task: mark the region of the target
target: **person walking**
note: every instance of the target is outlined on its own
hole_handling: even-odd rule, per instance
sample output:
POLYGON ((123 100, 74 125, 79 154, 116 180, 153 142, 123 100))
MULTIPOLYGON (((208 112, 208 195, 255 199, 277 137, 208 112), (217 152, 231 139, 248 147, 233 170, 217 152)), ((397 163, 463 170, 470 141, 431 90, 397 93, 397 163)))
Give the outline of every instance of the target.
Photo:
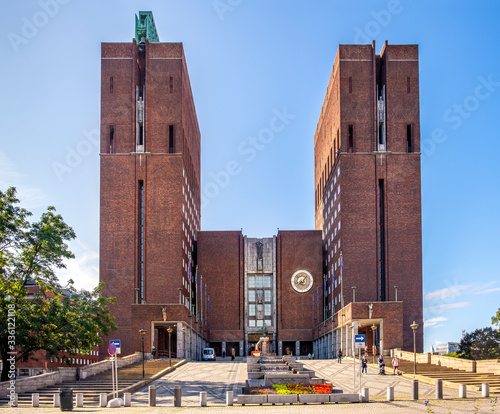
POLYGON ((339 349, 337 355, 337 362, 340 363, 341 363, 342 359, 342 351, 343 350, 339 349))
POLYGON ((399 375, 399 360, 396 354, 392 361, 393 369, 393 374, 395 375, 399 375))
POLYGON ((379 375, 386 375, 385 372, 385 363, 382 355, 380 354, 379 358, 378 359, 379 371, 379 375))
POLYGON ((361 361, 361 367, 362 373, 368 374, 367 373, 367 360, 366 355, 364 355, 361 361))

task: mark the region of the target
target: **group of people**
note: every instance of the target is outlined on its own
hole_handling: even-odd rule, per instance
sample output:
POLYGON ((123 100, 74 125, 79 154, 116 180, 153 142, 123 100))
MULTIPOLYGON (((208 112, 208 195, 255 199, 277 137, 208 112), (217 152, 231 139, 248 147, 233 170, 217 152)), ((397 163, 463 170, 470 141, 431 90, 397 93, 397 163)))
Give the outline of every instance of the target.
MULTIPOLYGON (((395 375, 399 375, 399 359, 396 354, 392 360, 393 374, 395 375)), ((378 361, 379 371, 379 375, 385 375, 385 362, 383 356, 379 355, 378 361)), ((365 353, 360 363, 361 365, 361 372, 367 374, 367 369, 368 359, 365 353)), ((337 362, 342 364, 342 358, 343 354, 340 348, 337 353, 337 362)))

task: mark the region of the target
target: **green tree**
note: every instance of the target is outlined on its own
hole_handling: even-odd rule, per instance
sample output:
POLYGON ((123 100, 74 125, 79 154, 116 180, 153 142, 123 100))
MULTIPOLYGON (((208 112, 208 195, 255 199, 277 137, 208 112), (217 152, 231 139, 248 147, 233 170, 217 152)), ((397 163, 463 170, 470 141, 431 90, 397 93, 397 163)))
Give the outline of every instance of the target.
POLYGON ((5 193, 0 190, 0 317, 2 321, 0 325, 0 352, 3 364, 1 376, 2 381, 9 379, 9 352, 15 352, 16 361, 32 355, 38 350, 45 350, 47 358, 62 357, 61 353, 66 350, 91 351, 95 344, 102 343, 99 334, 107 335, 110 329, 116 329, 107 305, 114 302, 115 298, 106 298, 101 295, 102 284, 91 292, 83 291, 76 291, 71 280, 65 289, 60 285, 55 271, 65 267, 64 260, 75 257, 66 243, 75 238, 74 232, 56 212, 54 207, 49 207, 37 222, 30 223, 28 219, 32 214, 19 206, 15 188, 9 188, 5 193), (28 286, 34 282, 39 288, 34 296, 28 296, 28 286), (14 309, 15 322, 15 328, 6 322, 14 323, 10 310, 14 309), (14 336, 15 348, 11 342, 14 336))
POLYGON ((481 360, 488 359, 495 359, 500 358, 500 332, 495 330, 490 327, 487 327, 482 329, 477 329, 470 333, 466 333, 462 339, 459 346, 460 348, 460 357, 468 359, 477 359, 481 360))
POLYGON ((492 324, 498 326, 498 330, 500 331, 500 307, 497 311, 496 316, 495 314, 492 318, 492 324))

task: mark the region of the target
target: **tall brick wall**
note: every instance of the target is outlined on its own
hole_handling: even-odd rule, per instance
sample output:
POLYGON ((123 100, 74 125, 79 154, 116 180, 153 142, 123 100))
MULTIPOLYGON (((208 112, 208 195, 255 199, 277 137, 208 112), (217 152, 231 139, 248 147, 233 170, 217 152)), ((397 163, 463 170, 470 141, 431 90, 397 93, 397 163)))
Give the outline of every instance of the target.
MULTIPOLYGON (((422 324, 422 266, 419 97, 418 45, 384 45, 379 56, 375 54, 375 43, 371 45, 340 45, 315 135, 316 228, 323 230, 323 271, 327 274, 330 309, 327 317, 340 310, 343 296, 345 306, 353 300, 353 286, 356 287, 356 301, 395 300, 394 286, 398 286, 398 300, 403 301, 403 336, 401 347, 413 348, 413 335, 409 326, 413 321, 422 324), (383 95, 381 86, 385 87, 385 148, 378 152, 379 119, 377 113, 377 101, 383 95), (383 216, 381 212, 379 181, 383 179, 383 216), (343 283, 340 283, 340 252, 343 256, 343 283), (381 262, 386 285, 381 293, 381 262), (340 148, 339 154, 331 158, 331 149, 340 148), (384 219, 383 234, 379 223, 382 215, 384 219), (379 260, 382 246, 385 263, 379 260), (410 149, 406 138, 410 127, 410 149), (337 127, 340 135, 337 140, 337 127)), ((419 330, 416 347, 423 347, 423 330, 419 330)))
POLYGON ((323 300, 323 288, 321 232, 313 230, 309 231, 285 231, 279 230, 277 238, 277 283, 278 340, 284 341, 297 340, 313 340, 314 319, 319 320, 322 310, 316 306, 316 315, 313 311, 313 295, 317 304, 318 291, 320 304, 323 300), (313 276, 314 284, 308 292, 300 293, 294 290, 291 283, 291 277, 298 270, 306 270, 313 276))
MULTIPOLYGON (((139 182, 143 182, 144 194, 144 287, 143 291, 144 305, 178 306, 179 302, 189 303, 190 288, 187 276, 191 253, 194 257, 196 239, 200 224, 200 136, 182 43, 146 43, 144 53, 140 52, 135 40, 131 43, 103 43, 102 49, 101 94, 101 202, 100 225, 100 279, 105 282, 104 294, 118 297, 111 309, 120 330, 110 335, 116 338, 127 338, 135 335, 136 326, 131 329, 131 320, 135 319, 134 313, 140 312, 136 304, 140 285, 139 182), (144 150, 137 146, 136 88, 144 87, 144 150), (173 146, 169 140, 172 134, 173 146)), ((138 350, 136 341, 124 341, 123 352, 127 354, 138 350)), ((193 298, 200 309, 203 305, 201 297, 193 298)), ((181 319, 187 321, 188 308, 184 305, 185 313, 181 319)))
POLYGON ((208 316, 209 326, 209 338, 210 342, 225 341, 236 341, 243 340, 244 331, 243 308, 244 299, 243 292, 243 237, 241 231, 200 231, 198 235, 198 271, 207 285, 210 296, 210 307, 208 316))

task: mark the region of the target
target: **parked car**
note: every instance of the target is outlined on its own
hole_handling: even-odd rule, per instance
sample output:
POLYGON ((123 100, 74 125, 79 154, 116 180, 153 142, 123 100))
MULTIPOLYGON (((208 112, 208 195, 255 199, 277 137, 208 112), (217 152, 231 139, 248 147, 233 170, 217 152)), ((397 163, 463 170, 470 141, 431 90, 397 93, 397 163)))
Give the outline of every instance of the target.
POLYGON ((209 361, 211 360, 216 361, 216 357, 214 348, 204 348, 203 350, 202 359, 205 361, 209 361))

